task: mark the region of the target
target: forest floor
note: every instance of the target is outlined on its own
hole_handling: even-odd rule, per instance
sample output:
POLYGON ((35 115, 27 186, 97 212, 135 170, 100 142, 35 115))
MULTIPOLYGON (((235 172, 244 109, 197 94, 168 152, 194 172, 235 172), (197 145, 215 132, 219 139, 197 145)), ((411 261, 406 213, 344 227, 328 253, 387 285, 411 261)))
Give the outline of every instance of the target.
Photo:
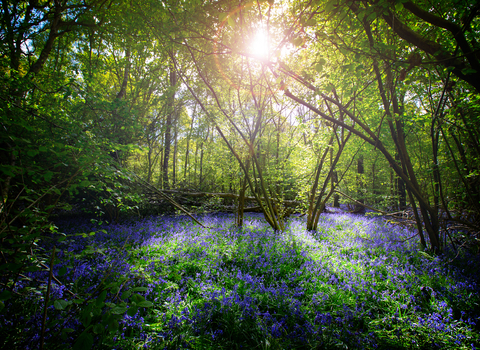
POLYGON ((233 227, 234 216, 226 214, 205 215, 198 217, 206 228, 194 223, 188 217, 162 216, 110 225, 85 219, 69 219, 57 223, 62 240, 46 240, 43 247, 47 253, 56 244, 56 253, 51 276, 47 270, 29 272, 18 280, 12 297, 4 301, 4 308, 0 312, 0 348, 19 349, 38 349, 43 342, 45 349, 231 349, 476 349, 480 347, 480 295, 479 256, 453 252, 440 256, 432 256, 421 250, 414 232, 407 228, 390 223, 383 218, 340 213, 322 214, 317 232, 306 232, 304 218, 291 217, 285 232, 274 232, 257 213, 246 215, 244 228, 233 227), (45 295, 50 297, 44 322, 45 295))

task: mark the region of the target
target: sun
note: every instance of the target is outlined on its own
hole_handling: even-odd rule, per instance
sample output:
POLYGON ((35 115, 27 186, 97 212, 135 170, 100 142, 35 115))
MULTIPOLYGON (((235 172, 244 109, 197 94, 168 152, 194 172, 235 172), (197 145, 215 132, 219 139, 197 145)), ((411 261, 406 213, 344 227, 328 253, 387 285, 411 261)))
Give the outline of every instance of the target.
POLYGON ((256 31, 254 36, 250 43, 249 47, 249 51, 252 56, 260 60, 268 60, 270 55, 270 40, 269 35, 266 29, 261 28, 256 31))

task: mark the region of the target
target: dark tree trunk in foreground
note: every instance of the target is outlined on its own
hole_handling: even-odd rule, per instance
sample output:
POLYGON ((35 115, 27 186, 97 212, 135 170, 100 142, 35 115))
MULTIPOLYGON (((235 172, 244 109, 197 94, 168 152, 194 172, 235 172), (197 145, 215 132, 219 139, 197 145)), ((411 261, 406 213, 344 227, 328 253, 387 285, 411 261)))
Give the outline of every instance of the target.
MULTIPOLYGON (((400 177, 396 175, 396 193, 398 197, 398 209, 401 210, 405 210, 406 208, 406 191, 405 184, 404 180, 400 177)), ((398 152, 395 156, 395 160, 401 161, 400 160, 400 156, 399 158, 398 152)))

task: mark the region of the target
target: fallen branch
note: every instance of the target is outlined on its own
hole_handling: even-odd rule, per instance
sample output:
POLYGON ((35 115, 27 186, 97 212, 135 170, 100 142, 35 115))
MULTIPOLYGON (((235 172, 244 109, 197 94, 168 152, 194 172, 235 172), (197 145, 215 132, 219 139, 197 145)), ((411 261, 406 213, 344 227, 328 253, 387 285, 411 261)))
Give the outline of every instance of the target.
POLYGON ((356 200, 340 191, 337 190, 333 191, 351 200, 357 204, 367 208, 376 212, 379 212, 385 215, 393 215, 386 212, 369 206, 356 200))
POLYGON ((204 225, 199 221, 190 213, 182 206, 169 196, 161 190, 157 188, 153 185, 142 179, 137 175, 134 173, 132 173, 139 181, 141 185, 142 185, 146 188, 162 196, 174 206, 183 212, 202 227, 205 228, 211 228, 204 225))
POLYGON ((237 194, 229 193, 219 193, 197 192, 193 192, 174 190, 161 190, 165 193, 167 193, 175 195, 185 196, 198 198, 199 197, 214 197, 227 198, 236 199, 239 197, 237 194))
MULTIPOLYGON (((164 193, 181 196, 192 197, 196 198, 205 197, 215 197, 235 199, 239 198, 239 194, 229 193, 220 193, 198 192, 191 192, 175 190, 160 190, 164 193)), ((291 206, 300 205, 301 202, 293 200, 283 200, 283 204, 286 206, 291 206)), ((255 197, 251 197, 245 196, 245 200, 255 201, 256 199, 255 197)), ((259 198, 263 201, 263 196, 259 198)))

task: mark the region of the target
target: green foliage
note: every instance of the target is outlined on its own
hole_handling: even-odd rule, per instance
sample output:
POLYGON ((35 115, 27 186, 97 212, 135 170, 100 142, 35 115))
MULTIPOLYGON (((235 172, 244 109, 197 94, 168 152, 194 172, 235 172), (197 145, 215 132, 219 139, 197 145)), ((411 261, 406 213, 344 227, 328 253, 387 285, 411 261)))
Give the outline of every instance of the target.
MULTIPOLYGON (((397 1, 355 2, 334 0, 280 2, 195 2, 159 2, 151 1, 105 3, 20 1, 3 4, 1 10, 2 38, 0 49, 0 226, 1 257, 0 276, 5 289, 0 293, 0 310, 13 301, 18 302, 13 292, 26 271, 47 270, 52 251, 37 248, 43 242, 61 243, 66 239, 50 221, 56 215, 77 210, 100 219, 118 223, 123 215, 138 213, 145 197, 125 168, 132 170, 149 181, 162 185, 166 148, 170 149, 169 185, 194 190, 238 193, 246 176, 249 181, 246 195, 256 195, 274 229, 283 229, 286 210, 281 204, 284 199, 302 201, 304 211, 315 172, 324 149, 338 150, 338 143, 327 146, 332 125, 284 96, 289 91, 328 116, 382 141, 365 145, 353 137, 333 170, 341 175, 337 189, 376 208, 391 210, 405 209, 407 194, 392 165, 401 164, 420 193, 409 206, 424 200, 434 224, 447 230, 447 222, 435 222, 436 215, 466 223, 451 239, 478 252, 478 214, 480 210, 480 134, 479 65, 477 56, 478 10, 473 4, 451 1, 436 3, 397 1), (261 60, 247 48, 258 29, 268 30, 271 53, 261 60), (363 155, 365 172, 360 175, 350 163, 363 155), (381 145, 395 160, 388 162, 378 153, 381 145), (359 118, 354 125, 347 112, 359 118), (399 136, 407 146, 402 150, 399 144, 399 136), (174 71, 178 74, 176 83, 170 78, 174 71), (388 23, 393 17, 401 26, 388 23)), ((80 312, 85 330, 77 336, 76 349, 90 348, 98 337, 111 337, 117 331, 119 318, 152 305, 139 294, 125 294, 122 302, 105 303, 106 297, 115 294, 119 284, 105 284, 74 304, 60 299, 49 302, 54 309, 65 313, 80 312)), ((413 333, 401 316, 383 336, 386 346, 407 346, 396 340, 394 333, 401 328, 409 338, 413 333)), ((198 211, 221 208, 221 200, 211 198, 198 211)), ((105 253, 91 245, 82 254, 87 257, 105 253)), ((261 338, 252 321, 244 330, 257 339, 261 338)), ((327 166, 319 170, 320 180, 332 175, 327 166)), ((183 271, 171 272, 172 288, 183 271)), ((341 140, 346 130, 338 128, 335 138, 341 140)), ((430 237, 446 243, 436 230, 430 237)), ((188 271, 199 269, 187 264, 178 266, 188 271)), ((48 291, 39 289, 32 292, 45 297, 48 291)), ((60 335, 72 336, 68 327, 60 335)), ((267 339, 271 347, 278 346, 273 339, 267 339)), ((342 204, 355 205, 342 198, 342 204)))

